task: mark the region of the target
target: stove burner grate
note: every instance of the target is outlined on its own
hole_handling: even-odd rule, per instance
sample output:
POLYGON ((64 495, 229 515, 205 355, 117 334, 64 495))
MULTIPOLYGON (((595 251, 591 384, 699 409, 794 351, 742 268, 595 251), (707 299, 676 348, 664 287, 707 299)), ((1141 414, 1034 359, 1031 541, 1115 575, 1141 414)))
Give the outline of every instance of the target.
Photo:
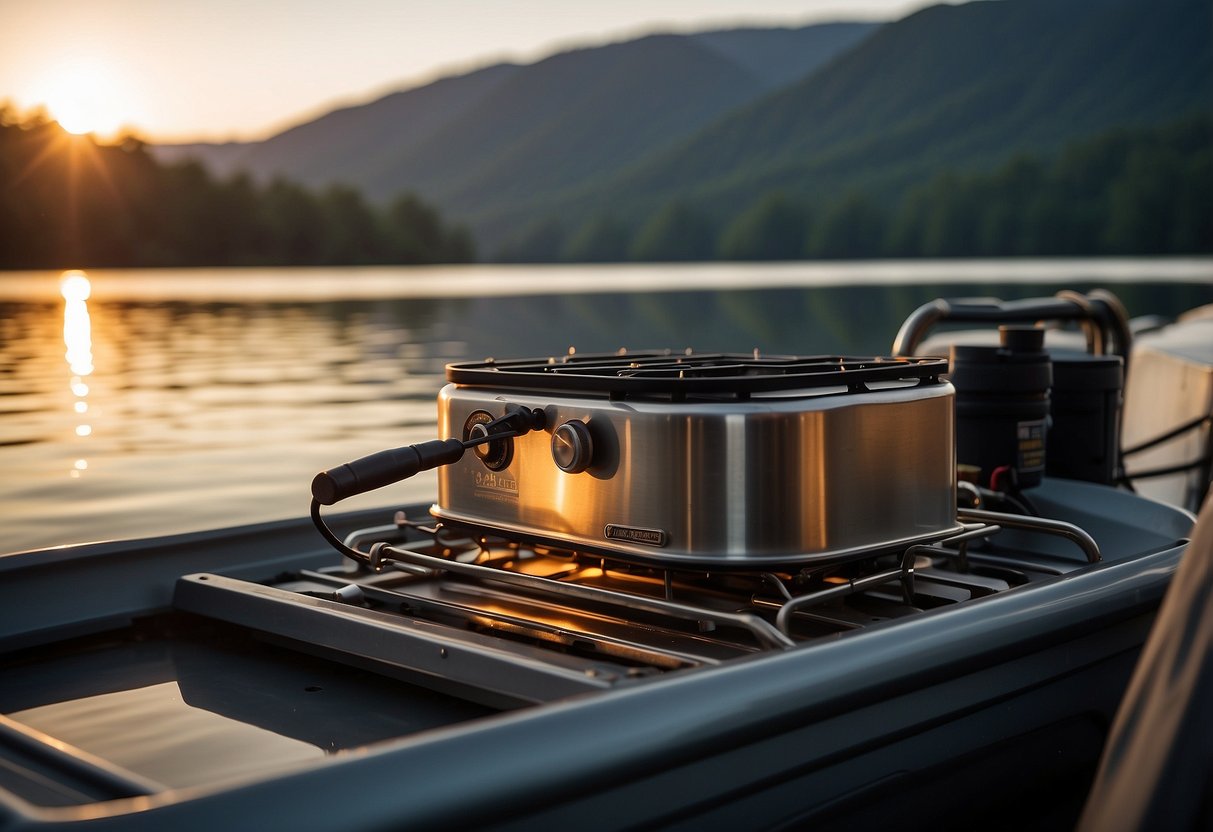
POLYGON ((446 370, 447 379, 456 384, 581 392, 605 392, 617 397, 631 394, 680 396, 724 394, 743 398, 753 393, 845 387, 848 392, 866 392, 871 382, 938 383, 948 368, 946 359, 914 357, 795 356, 728 353, 697 353, 666 350, 607 354, 574 354, 558 357, 448 364, 446 370))

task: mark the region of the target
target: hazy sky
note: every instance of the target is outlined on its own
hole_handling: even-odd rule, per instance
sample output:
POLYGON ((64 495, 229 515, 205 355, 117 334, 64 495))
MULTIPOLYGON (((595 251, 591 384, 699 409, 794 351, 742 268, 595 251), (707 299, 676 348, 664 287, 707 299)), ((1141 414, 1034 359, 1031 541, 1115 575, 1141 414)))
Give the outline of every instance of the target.
POLYGON ((468 0, 0 0, 0 96, 22 109, 44 103, 68 128, 110 133, 125 125, 152 139, 260 138, 342 103, 360 103, 411 83, 502 59, 533 60, 564 46, 602 43, 649 31, 691 30, 742 23, 789 25, 835 19, 894 19, 929 2, 919 0, 468 0))

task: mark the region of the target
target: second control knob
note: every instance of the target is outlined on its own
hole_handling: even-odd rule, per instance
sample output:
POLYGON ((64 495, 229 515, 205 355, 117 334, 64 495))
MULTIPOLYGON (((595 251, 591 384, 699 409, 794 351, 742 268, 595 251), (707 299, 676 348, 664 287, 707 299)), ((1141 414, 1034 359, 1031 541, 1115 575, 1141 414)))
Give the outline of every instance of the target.
POLYGON ((590 432, 585 423, 577 420, 570 420, 560 425, 553 431, 551 443, 552 456, 558 468, 567 473, 574 474, 586 470, 592 462, 593 452, 593 444, 590 432))

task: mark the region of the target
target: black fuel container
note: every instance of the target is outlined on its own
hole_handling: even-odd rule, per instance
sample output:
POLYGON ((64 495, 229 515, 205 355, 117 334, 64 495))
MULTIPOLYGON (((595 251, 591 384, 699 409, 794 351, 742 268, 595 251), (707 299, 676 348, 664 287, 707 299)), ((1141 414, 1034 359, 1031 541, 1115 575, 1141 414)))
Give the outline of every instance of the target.
POLYGON ((1051 422, 1048 433, 1046 470, 1048 475, 1114 485, 1120 473, 1119 447, 1120 417, 1123 401, 1123 360, 1118 356, 1062 355, 1053 355, 1053 381, 1051 395, 1051 422))
POLYGON ((1044 347, 1044 330, 1036 327, 1001 326, 999 347, 954 345, 951 349, 951 382, 955 388, 957 449, 957 463, 981 468, 980 483, 996 490, 1007 491, 1039 485, 1046 468, 1046 439, 1050 408, 1050 389, 1052 382, 1052 362, 1044 347))

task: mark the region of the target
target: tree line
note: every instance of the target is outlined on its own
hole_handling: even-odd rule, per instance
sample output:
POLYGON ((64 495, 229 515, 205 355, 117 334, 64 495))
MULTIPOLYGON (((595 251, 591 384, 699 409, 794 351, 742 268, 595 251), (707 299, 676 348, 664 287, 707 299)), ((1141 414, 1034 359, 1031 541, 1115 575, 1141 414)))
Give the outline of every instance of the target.
POLYGON ((660 208, 640 224, 630 225, 605 212, 568 231, 557 218, 535 223, 502 248, 498 256, 507 261, 599 261, 788 260, 824 258, 1213 254, 1213 121, 1202 115, 1161 128, 1118 130, 1068 146, 1052 158, 1020 154, 989 173, 942 173, 891 201, 854 189, 829 202, 815 202, 790 190, 766 193, 732 216, 718 217, 687 199, 678 199, 660 208))
MULTIPOLYGON (((823 258, 1213 254, 1213 120, 1202 115, 1165 127, 1115 131, 1067 147, 1053 157, 1021 155, 986 173, 943 173, 891 200, 853 189, 831 201, 815 201, 794 190, 766 193, 731 216, 714 215, 689 198, 675 200, 636 223, 608 210, 571 228, 557 216, 526 227, 493 258, 505 262, 585 262, 735 260, 789 260, 823 258)), ((451 224, 415 195, 405 194, 383 206, 370 203, 355 189, 338 184, 316 192, 281 179, 260 185, 244 174, 218 180, 198 163, 160 164, 137 137, 109 145, 65 133, 56 123, 37 113, 21 116, 0 105, 0 268, 71 268, 78 267, 408 264, 470 262, 476 253, 468 229, 451 224)))
POLYGON ((19 115, 12 108, 0 106, 0 268, 76 268, 80 267, 395 264, 467 262, 475 258, 470 232, 445 222, 436 210, 408 193, 381 207, 370 204, 358 191, 338 184, 316 192, 282 179, 259 185, 244 174, 218 180, 198 163, 158 164, 141 140, 130 136, 112 145, 98 143, 92 136, 72 136, 42 113, 19 115))

